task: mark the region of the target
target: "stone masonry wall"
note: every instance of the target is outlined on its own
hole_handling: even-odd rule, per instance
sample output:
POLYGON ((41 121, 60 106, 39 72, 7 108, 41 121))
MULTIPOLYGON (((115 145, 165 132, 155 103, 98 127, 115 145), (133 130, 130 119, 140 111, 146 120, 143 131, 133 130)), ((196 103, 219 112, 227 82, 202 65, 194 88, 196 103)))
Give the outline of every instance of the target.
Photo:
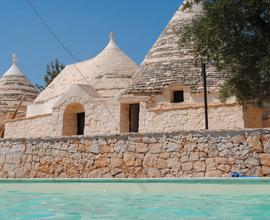
POLYGON ((114 136, 90 137, 76 137, 49 139, 4 139, 0 141, 0 177, 7 178, 15 177, 52 178, 79 177, 96 178, 100 177, 105 178, 128 178, 175 177, 225 177, 229 176, 231 171, 236 171, 244 173, 245 175, 270 176, 270 130, 250 130, 252 131, 234 132, 209 132, 156 134, 130 135, 114 136))
POLYGON ((50 113, 47 115, 22 119, 18 119, 12 120, 5 124, 5 138, 16 138, 20 137, 24 138, 33 137, 37 137, 41 136, 48 137, 52 135, 53 123, 53 119, 50 113))
MULTIPOLYGON (((196 108, 178 109, 166 111, 150 111, 147 109, 145 104, 141 104, 140 115, 140 132, 164 132, 187 131, 205 129, 204 107, 196 108)), ((219 106, 209 106, 209 128, 212 130, 231 130, 244 129, 244 123, 243 110, 241 105, 221 105, 219 106)))

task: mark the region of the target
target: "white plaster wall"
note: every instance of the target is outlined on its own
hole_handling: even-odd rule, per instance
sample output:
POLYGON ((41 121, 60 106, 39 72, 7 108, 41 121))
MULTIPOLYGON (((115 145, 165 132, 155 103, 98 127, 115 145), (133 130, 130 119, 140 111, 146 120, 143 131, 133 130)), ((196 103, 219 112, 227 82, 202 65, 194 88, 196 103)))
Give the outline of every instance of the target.
MULTIPOLYGON (((204 97, 203 93, 194 94, 190 93, 187 89, 185 90, 184 91, 184 102, 180 103, 178 103, 178 105, 199 104, 203 104, 204 102, 204 97)), ((157 107, 161 106, 161 105, 165 107, 167 106, 171 106, 175 105, 175 103, 171 103, 170 99, 170 92, 171 91, 167 90, 165 91, 164 91, 163 95, 160 95, 154 96, 152 104, 152 107, 157 107)), ((208 100, 208 104, 221 104, 220 100, 218 99, 217 94, 208 94, 207 96, 208 100)))
POLYGON ((119 133, 120 125, 120 103, 111 101, 110 102, 106 102, 90 103, 87 104, 86 121, 85 132, 86 135, 101 134, 115 134, 119 133))
MULTIPOLYGON (((140 116, 140 126, 139 131, 143 133, 144 132, 168 132, 188 130, 199 130, 205 128, 204 115, 204 108, 177 109, 166 111, 149 111, 146 107, 146 103, 141 103, 140 116)), ((223 130, 242 129, 244 128, 243 113, 242 107, 239 105, 231 106, 209 107, 209 128, 212 130, 223 130)))
POLYGON ((102 97, 116 97, 124 90, 122 89, 106 89, 108 90, 104 89, 100 89, 102 90, 98 90, 98 94, 102 97))
MULTIPOLYGON (((6 138, 49 137, 47 136, 53 137, 62 136, 63 124, 63 114, 67 106, 72 103, 79 103, 84 106, 86 116, 85 121, 85 135, 103 135, 116 134, 120 133, 120 104, 117 100, 111 99, 102 99, 98 100, 79 97, 72 97, 63 102, 61 105, 54 109, 52 114, 48 115, 13 121, 7 123, 5 136, 6 138)), ((187 130, 199 130, 205 128, 204 119, 204 107, 198 107, 182 108, 164 109, 160 111, 151 109, 147 109, 146 103, 142 102, 140 110, 140 126, 139 131, 140 133, 149 132, 170 132, 187 130)), ((243 129, 244 127, 243 114, 242 106, 238 105, 220 105, 216 106, 209 106, 209 126, 210 130, 228 130, 243 129)))
POLYGON ((53 120, 52 115, 46 115, 38 117, 20 120, 16 120, 8 122, 5 125, 5 138, 30 138, 45 137, 49 137, 54 136, 53 133, 53 120))
POLYGON ((63 124, 63 115, 66 108, 69 104, 74 103, 79 103, 84 106, 85 112, 85 130, 84 134, 87 135, 110 134, 114 134, 119 133, 120 121, 120 104, 118 101, 111 99, 103 99, 98 101, 90 100, 86 98, 77 97, 73 97, 68 99, 63 103, 59 107, 59 112, 53 112, 53 116, 56 122, 57 120, 55 131, 54 133, 58 136, 62 136, 63 124))
POLYGON ((53 107, 61 97, 57 97, 43 103, 33 103, 27 106, 27 112, 26 117, 31 117, 41 115, 47 114, 51 114, 53 110, 52 111, 53 107))

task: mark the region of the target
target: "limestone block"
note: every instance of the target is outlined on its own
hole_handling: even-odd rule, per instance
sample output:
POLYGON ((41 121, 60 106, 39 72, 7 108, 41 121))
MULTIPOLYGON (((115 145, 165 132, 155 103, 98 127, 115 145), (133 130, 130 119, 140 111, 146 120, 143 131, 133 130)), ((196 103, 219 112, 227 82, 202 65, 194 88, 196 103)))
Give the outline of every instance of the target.
POLYGON ((115 178, 126 178, 126 176, 124 172, 122 172, 120 173, 115 175, 115 178))
POLYGON ((123 170, 119 168, 114 168, 116 169, 111 169, 111 173, 114 177, 115 176, 123 172, 123 170))
POLYGON ((213 158, 207 158, 205 161, 206 165, 206 169, 207 171, 211 171, 216 170, 216 168, 215 159, 213 158))
POLYGON ((222 176, 222 172, 219 170, 212 170, 214 171, 210 171, 206 172, 205 176, 208 177, 221 177, 222 176))
MULTIPOLYGON (((106 144, 107 145, 101 145, 100 148, 100 152, 104 154, 105 153, 109 153, 111 151, 110 146, 106 144)), ((94 153, 97 152, 99 153, 97 149, 94 153)))
MULTIPOLYGON (((68 152, 72 153, 76 153, 77 151, 77 146, 74 144, 73 144, 69 147, 68 152)), ((58 150, 58 152, 59 152, 59 151, 58 150)))
POLYGON ((239 135, 237 136, 232 138, 233 145, 234 144, 238 144, 236 145, 243 144, 246 140, 245 135, 239 135))
POLYGON ((253 151, 258 152, 263 152, 263 146, 258 136, 252 136, 247 139, 248 140, 248 144, 249 144, 253 151))
POLYGON ((148 168, 147 170, 147 174, 149 178, 156 178, 160 176, 160 173, 158 169, 154 168, 148 168))
POLYGON ((130 167, 135 165, 135 161, 136 157, 135 158, 135 153, 126 153, 124 156, 124 161, 127 167, 128 165, 130 167))
POLYGON ((100 148, 97 142, 95 141, 94 140, 90 146, 89 152, 90 151, 92 153, 96 154, 100 153, 100 148))
POLYGON ((96 156, 95 163, 94 164, 96 168, 100 168, 105 167, 109 164, 108 163, 107 159, 104 155, 103 157, 99 156, 97 158, 96 156))
POLYGON ((169 153, 161 153, 159 156, 159 157, 164 159, 168 159, 170 155, 169 153))
POLYGON ((192 162, 186 162, 181 164, 182 168, 182 171, 188 171, 192 170, 193 166, 192 162))
POLYGON ((171 158, 167 160, 167 167, 173 169, 179 170, 181 165, 178 158, 171 158))
POLYGON ((270 135, 262 135, 262 139, 261 137, 263 143, 264 151, 264 153, 270 153, 270 135))
POLYGON ((114 168, 121 167, 123 164, 123 159, 120 159, 116 157, 112 157, 111 159, 111 163, 110 163, 112 168, 114 168))
POLYGON ((157 140, 153 137, 143 137, 142 140, 142 142, 148 144, 157 143, 157 140))
POLYGON ((270 167, 270 154, 261 154, 260 159, 261 159, 261 163, 262 165, 270 167))
POLYGON ((100 169, 96 169, 88 173, 88 178, 101 178, 102 176, 102 170, 100 169))
POLYGON ((199 153, 197 152, 191 152, 189 156, 189 160, 191 161, 195 161, 199 159, 199 153))
POLYGON ((204 172, 206 169, 205 161, 198 161, 194 163, 194 167, 193 167, 196 172, 204 172))
POLYGON ((162 144, 149 144, 150 152, 153 153, 161 153, 162 148, 162 144))
MULTIPOLYGON (((245 162, 247 167, 252 168, 252 167, 256 167, 260 165, 260 161, 254 158, 248 158, 245 162)), ((270 165, 270 160, 269 163, 270 165)))
POLYGON ((263 166, 262 169, 263 174, 266 176, 270 176, 270 167, 268 166, 263 166))
POLYGON ((224 173, 228 173, 231 172, 231 165, 227 165, 226 163, 226 165, 222 164, 223 165, 219 165, 218 168, 218 169, 224 173))
POLYGON ((148 144, 141 143, 137 143, 136 146, 136 152, 140 153, 144 153, 148 152, 148 144))
POLYGON ((172 142, 168 143, 165 147, 166 148, 166 152, 174 152, 178 151, 180 146, 178 146, 180 145, 172 142))
POLYGON ((115 148, 115 152, 121 152, 122 153, 126 151, 127 147, 127 146, 124 140, 119 140, 116 144, 114 150, 115 148))
POLYGON ((18 152, 23 153, 25 150, 25 145, 21 144, 15 144, 15 146, 14 144, 10 150, 11 153, 13 154, 20 153, 18 152))
MULTIPOLYGON (((159 169, 163 169, 167 168, 167 160, 160 158, 158 158, 156 163, 155 166, 155 167, 159 169)), ((179 166, 180 168, 180 165, 179 166)))
POLYGON ((114 177, 110 174, 112 173, 105 173, 107 174, 103 174, 102 177, 103 178, 112 178, 114 177))
POLYGON ((158 156, 159 155, 155 154, 147 153, 144 158, 143 162, 143 166, 146 167, 153 167, 157 160, 158 156))

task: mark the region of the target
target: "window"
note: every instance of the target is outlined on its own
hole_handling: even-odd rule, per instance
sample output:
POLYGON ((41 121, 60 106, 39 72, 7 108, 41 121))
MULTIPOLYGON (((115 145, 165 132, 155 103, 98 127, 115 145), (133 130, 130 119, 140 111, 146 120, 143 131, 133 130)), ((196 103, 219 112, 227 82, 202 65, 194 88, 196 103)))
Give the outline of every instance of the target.
POLYGON ((176 91, 173 91, 172 98, 172 103, 179 103, 184 102, 184 92, 180 90, 176 91))

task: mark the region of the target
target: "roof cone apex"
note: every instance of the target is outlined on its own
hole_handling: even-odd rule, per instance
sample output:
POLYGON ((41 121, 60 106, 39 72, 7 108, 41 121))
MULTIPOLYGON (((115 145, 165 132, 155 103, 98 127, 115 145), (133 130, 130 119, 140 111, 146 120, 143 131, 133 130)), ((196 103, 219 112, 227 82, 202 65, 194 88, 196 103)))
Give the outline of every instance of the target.
POLYGON ((112 32, 110 32, 109 37, 110 41, 114 41, 115 39, 115 34, 112 32))
POLYGON ((17 61, 17 58, 16 53, 13 53, 12 56, 12 63, 16 65, 17 61))
POLYGON ((106 48, 117 48, 118 50, 118 47, 116 43, 115 42, 115 34, 112 32, 110 32, 109 35, 109 42, 106 48))
POLYGON ((15 53, 12 56, 12 66, 7 70, 3 76, 24 76, 24 75, 17 66, 16 64, 17 62, 17 57, 15 53))

